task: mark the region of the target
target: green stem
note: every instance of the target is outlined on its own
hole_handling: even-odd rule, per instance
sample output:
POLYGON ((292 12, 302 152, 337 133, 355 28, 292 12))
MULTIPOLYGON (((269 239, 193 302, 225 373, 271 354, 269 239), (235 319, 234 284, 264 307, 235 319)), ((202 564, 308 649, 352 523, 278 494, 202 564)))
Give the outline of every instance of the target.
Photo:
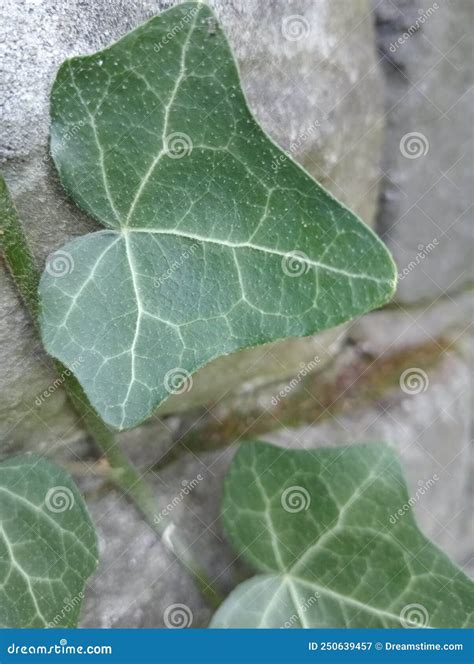
MULTIPOLYGON (((70 370, 57 360, 53 360, 55 368, 74 407, 80 415, 87 430, 105 456, 111 468, 111 479, 134 503, 149 524, 158 535, 162 536, 166 529, 165 525, 155 519, 156 503, 152 490, 120 448, 111 429, 104 423, 90 404, 81 386, 70 370)), ((38 290, 40 276, 17 213, 4 181, 0 176, 0 245, 6 264, 29 313, 37 329, 39 309, 38 290)), ((186 546, 178 538, 164 537, 164 542, 175 556, 191 573, 200 591, 212 607, 217 607, 222 600, 201 568, 191 557, 186 546)))

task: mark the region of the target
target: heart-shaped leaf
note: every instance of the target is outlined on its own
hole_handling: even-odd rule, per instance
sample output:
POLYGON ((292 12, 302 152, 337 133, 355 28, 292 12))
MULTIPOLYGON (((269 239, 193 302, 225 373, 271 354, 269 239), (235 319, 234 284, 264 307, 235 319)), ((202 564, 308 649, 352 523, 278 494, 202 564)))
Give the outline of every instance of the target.
POLYGON ((309 451, 292 451, 257 442, 244 444, 235 458, 226 481, 222 517, 231 541, 240 553, 263 573, 243 583, 234 590, 214 616, 212 627, 312 627, 317 628, 458 627, 472 626, 473 583, 419 531, 411 511, 413 500, 409 498, 400 465, 393 451, 385 445, 368 444, 309 451))
POLYGON ((90 400, 104 420, 118 429, 135 426, 170 394, 186 389, 189 374, 214 358, 247 347, 291 336, 304 336, 338 324, 386 302, 393 293, 396 272, 390 254, 373 232, 322 188, 267 137, 251 115, 241 89, 236 65, 226 40, 209 7, 190 1, 164 12, 102 52, 64 62, 58 74, 51 95, 51 151, 63 185, 79 205, 108 229, 74 240, 50 257, 40 287, 42 305, 41 328, 46 349, 75 372, 90 400))
POLYGON ((97 545, 95 531, 82 498, 70 477, 63 470, 43 459, 32 455, 28 455, 0 462, 0 626, 13 628, 72 627, 76 625, 84 593, 85 582, 95 569, 98 561, 97 545))

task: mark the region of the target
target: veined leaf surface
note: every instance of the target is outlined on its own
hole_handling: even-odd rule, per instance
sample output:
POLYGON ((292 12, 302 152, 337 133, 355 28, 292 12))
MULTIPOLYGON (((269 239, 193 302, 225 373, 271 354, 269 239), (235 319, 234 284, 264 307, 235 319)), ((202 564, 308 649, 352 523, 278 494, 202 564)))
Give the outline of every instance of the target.
POLYGON ((240 628, 261 627, 365 628, 426 627, 460 628, 473 625, 472 615, 474 603, 473 583, 434 545, 419 530, 412 514, 407 490, 399 463, 393 451, 385 445, 369 444, 309 451, 292 451, 257 442, 243 445, 232 464, 226 481, 222 512, 225 528, 235 548, 262 573, 241 584, 230 595, 216 613, 211 626, 240 628))
POLYGON ((40 286, 42 305, 41 328, 46 349, 74 371, 95 408, 106 422, 119 429, 136 426, 179 386, 175 383, 212 359, 243 348, 293 336, 304 336, 339 324, 386 302, 394 292, 395 268, 388 251, 374 233, 291 160, 267 136, 252 117, 242 92, 236 65, 224 35, 208 6, 190 1, 166 11, 101 52, 65 62, 60 69, 51 96, 51 149, 62 183, 76 203, 108 229, 75 239, 50 258, 40 286))
POLYGON ((48 461, 33 455, 12 458, 0 464, 0 627, 16 628, 73 627, 77 624, 85 583, 97 566, 98 556, 95 531, 82 498, 68 474, 48 461))

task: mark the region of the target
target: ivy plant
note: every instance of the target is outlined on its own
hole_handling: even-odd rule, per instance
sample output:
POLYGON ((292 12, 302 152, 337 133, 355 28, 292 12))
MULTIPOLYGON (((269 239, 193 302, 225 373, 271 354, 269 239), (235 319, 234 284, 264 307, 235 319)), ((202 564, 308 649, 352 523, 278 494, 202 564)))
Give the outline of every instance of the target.
POLYGON ((316 628, 473 627, 474 585, 444 554, 421 533, 412 514, 407 489, 399 462, 391 448, 385 445, 365 444, 308 451, 286 450, 261 442, 243 444, 235 459, 225 482, 222 517, 230 542, 260 573, 235 589, 214 616, 212 627, 312 627, 316 628))
POLYGON ((214 358, 248 347, 292 336, 304 336, 341 323, 385 303, 394 291, 395 267, 388 251, 375 234, 278 148, 256 123, 247 105, 229 45, 211 10, 200 2, 187 2, 165 11, 102 52, 65 61, 59 71, 51 93, 51 150, 62 184, 77 204, 106 229, 73 240, 51 257, 40 284, 42 338, 47 351, 75 373, 89 399, 105 422, 118 429, 136 426, 179 386, 179 381, 214 358))
MULTIPOLYGON (((154 495, 122 453, 111 430, 135 427, 180 386, 177 382, 218 356, 290 336, 304 336, 341 323, 388 302, 395 287, 395 266, 385 246, 363 222, 319 185, 263 132, 248 109, 230 47, 210 8, 198 2, 187 2, 168 10, 99 53, 66 61, 59 70, 51 95, 51 152, 62 184, 76 204, 104 228, 73 240, 49 256, 41 281, 7 188, 0 179, 0 241, 6 262, 69 394, 87 429, 109 461, 112 480, 130 496, 156 530, 154 495)), ((401 604, 423 600, 433 625, 465 625, 470 588, 466 577, 418 531, 411 514, 392 527, 385 517, 408 498, 399 468, 389 449, 363 446, 354 449, 290 453, 257 442, 243 446, 227 478, 223 517, 232 542, 263 573, 236 589, 217 612, 213 626, 277 626, 291 610, 297 626, 398 626, 401 604), (306 592, 318 593, 318 601, 303 617, 300 602, 306 592), (301 512, 298 507, 300 497, 308 503, 301 512)), ((68 475, 44 459, 29 455, 0 463, 0 625, 18 627, 75 626, 86 581, 97 564, 96 536, 82 499, 68 475)), ((212 585, 176 538, 171 546, 208 598, 212 585)))
POLYGON ((50 462, 33 454, 10 458, 0 464, 0 627, 72 627, 76 625, 87 579, 96 568, 98 561, 96 534, 81 496, 68 474, 50 462))

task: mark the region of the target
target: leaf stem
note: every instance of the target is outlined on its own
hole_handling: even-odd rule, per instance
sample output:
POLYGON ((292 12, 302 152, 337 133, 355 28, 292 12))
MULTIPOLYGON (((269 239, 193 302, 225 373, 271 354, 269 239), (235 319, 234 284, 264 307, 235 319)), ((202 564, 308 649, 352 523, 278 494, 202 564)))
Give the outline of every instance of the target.
MULTIPOLYGON (((212 608, 216 608, 223 600, 198 563, 192 559, 185 544, 175 535, 172 540, 168 535, 175 527, 171 524, 166 526, 156 519, 156 502, 151 488, 143 479, 138 470, 128 459, 121 449, 112 430, 106 425, 91 406, 81 386, 73 374, 59 360, 52 361, 62 381, 67 394, 76 411, 80 414, 87 431, 105 456, 111 468, 110 478, 133 502, 152 529, 160 536, 167 547, 180 562, 188 569, 200 591, 212 608)), ((4 180, 0 176, 0 244, 6 265, 35 326, 39 331, 38 320, 39 308, 38 289, 40 277, 24 231, 4 180)))

